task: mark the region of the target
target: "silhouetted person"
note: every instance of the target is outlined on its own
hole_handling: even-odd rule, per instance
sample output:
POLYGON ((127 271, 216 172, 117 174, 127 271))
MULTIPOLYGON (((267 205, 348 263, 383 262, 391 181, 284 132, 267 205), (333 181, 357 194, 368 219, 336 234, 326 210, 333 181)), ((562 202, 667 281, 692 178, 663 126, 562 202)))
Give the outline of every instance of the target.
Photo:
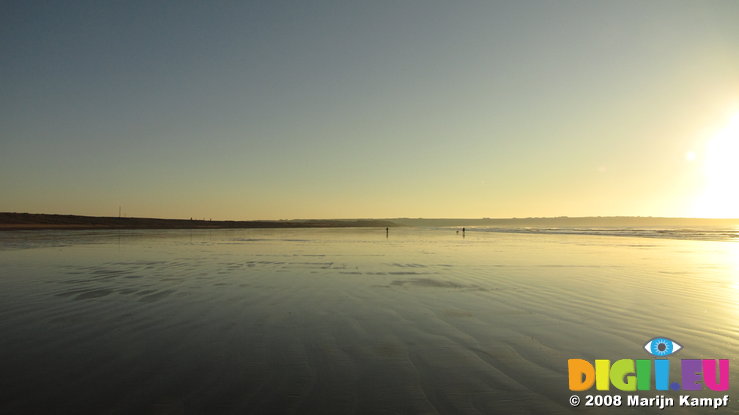
POLYGON ((389 237, 389 227, 386 227, 386 238, 389 237))
POLYGON ((465 232, 466 230, 463 226, 462 231, 462 235, 463 237, 465 236, 465 232))

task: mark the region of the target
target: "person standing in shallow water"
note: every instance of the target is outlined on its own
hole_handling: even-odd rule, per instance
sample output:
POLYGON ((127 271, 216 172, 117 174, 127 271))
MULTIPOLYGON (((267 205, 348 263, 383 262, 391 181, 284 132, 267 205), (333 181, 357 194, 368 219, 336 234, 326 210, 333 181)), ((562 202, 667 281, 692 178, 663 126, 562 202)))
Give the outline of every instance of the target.
POLYGON ((389 227, 386 227, 386 238, 389 237, 389 227))

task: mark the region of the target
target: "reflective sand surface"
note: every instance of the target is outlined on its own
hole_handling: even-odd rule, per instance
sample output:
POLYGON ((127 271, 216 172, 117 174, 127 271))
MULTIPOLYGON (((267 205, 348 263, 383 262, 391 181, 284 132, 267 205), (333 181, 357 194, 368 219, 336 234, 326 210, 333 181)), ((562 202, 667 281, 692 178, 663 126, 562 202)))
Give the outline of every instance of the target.
MULTIPOLYGON (((0 232, 0 412, 5 413, 465 413, 592 413, 600 410, 570 407, 566 359, 649 359, 642 347, 651 337, 667 336, 685 347, 676 358, 732 358, 731 379, 739 382, 739 312, 739 247, 738 243, 603 236, 467 232, 465 239, 448 229, 394 228, 387 239, 384 229, 334 229, 178 231, 56 231, 0 232)), ((606 411, 616 413, 645 412, 622 407, 606 411)), ((688 413, 687 408, 670 408, 668 413, 688 413)), ((737 412, 736 397, 734 403, 721 413, 737 412)), ((699 396, 723 396, 718 392, 702 391, 699 396)))

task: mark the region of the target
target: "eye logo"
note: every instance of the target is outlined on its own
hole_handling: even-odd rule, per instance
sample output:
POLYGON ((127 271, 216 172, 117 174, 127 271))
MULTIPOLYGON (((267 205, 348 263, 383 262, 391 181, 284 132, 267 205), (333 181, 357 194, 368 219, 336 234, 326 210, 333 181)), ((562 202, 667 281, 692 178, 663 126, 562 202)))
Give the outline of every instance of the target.
POLYGON ((667 338, 657 337, 647 342, 644 347, 646 351, 655 356, 662 357, 670 355, 676 352, 682 348, 682 346, 676 342, 667 338))

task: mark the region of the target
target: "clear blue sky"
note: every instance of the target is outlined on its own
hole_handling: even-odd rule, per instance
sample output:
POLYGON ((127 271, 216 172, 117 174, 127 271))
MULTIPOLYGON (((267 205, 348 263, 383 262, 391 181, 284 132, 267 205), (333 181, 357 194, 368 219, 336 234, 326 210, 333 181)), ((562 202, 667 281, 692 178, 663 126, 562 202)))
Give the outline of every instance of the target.
POLYGON ((191 217, 229 219, 380 217, 487 217, 581 215, 711 216, 717 214, 704 199, 700 212, 693 206, 706 187, 721 188, 704 173, 711 162, 704 148, 739 109, 739 1, 416 1, 84 2, 5 1, 0 4, 0 211, 117 215, 119 204, 128 216, 191 217))

